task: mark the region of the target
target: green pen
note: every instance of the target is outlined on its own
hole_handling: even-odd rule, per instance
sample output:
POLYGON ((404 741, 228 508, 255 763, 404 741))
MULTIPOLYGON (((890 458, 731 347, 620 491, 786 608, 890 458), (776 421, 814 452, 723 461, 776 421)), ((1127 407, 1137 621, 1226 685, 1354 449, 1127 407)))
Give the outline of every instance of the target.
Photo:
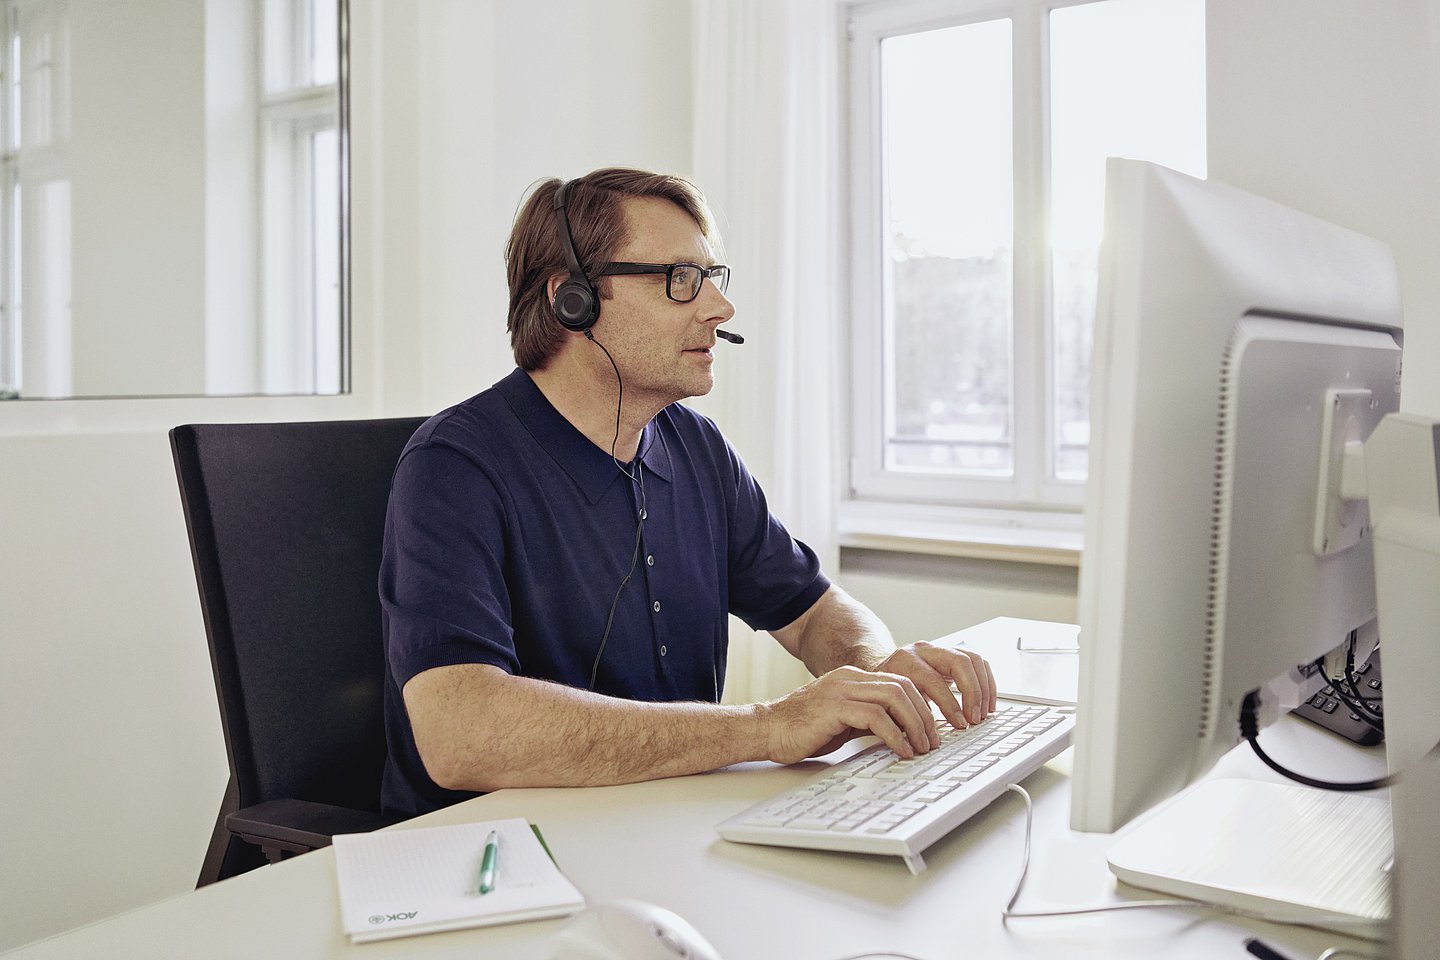
POLYGON ((499 840, 497 832, 492 830, 487 838, 479 874, 479 882, 478 889, 480 894, 487 894, 496 888, 495 877, 498 859, 498 852, 499 840))

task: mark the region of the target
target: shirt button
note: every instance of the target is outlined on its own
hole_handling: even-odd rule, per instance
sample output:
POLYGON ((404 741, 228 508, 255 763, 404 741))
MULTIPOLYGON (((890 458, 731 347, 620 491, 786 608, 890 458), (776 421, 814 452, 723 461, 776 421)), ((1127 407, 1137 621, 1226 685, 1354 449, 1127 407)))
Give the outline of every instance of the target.
POLYGON ((667 655, 667 647, 662 644, 660 648, 660 654, 662 657, 667 655))
POLYGON ((640 511, 639 516, 641 520, 647 519, 647 511, 643 507, 640 511))
POLYGON ((646 562, 648 566, 654 566, 654 559, 653 555, 648 555, 646 558, 646 562))
POLYGON ((660 612, 661 606, 661 602, 657 600, 653 602, 652 607, 653 611, 657 613, 660 612))

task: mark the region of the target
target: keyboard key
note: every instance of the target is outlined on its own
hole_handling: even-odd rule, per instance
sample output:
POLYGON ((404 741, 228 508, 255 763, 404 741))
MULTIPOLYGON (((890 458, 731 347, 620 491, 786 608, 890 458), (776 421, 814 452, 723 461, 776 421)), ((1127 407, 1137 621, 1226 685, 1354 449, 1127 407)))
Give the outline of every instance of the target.
POLYGON ((784 824, 787 828, 799 830, 825 830, 829 829, 832 823, 831 819, 820 817, 805 817, 796 819, 784 824))
POLYGON ((1017 738, 995 746, 992 751, 992 756, 999 757, 1007 756, 1020 749, 1035 738, 1032 737, 1017 738))

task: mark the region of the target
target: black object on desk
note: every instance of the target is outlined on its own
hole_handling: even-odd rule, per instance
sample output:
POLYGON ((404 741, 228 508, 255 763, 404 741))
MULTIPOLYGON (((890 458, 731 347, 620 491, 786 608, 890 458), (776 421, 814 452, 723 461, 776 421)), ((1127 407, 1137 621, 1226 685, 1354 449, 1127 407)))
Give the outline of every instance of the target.
POLYGON ((1289 960, 1289 958, 1279 953, 1260 940, 1253 938, 1245 940, 1246 951, 1260 960, 1289 960))

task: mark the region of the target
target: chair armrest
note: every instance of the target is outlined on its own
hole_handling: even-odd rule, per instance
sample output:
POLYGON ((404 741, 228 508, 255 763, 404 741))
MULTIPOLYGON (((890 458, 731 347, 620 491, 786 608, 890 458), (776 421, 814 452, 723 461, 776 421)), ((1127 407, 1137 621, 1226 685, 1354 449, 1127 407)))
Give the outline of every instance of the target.
POLYGON ((226 816, 225 822, 227 829, 244 839, 263 848, 294 853, 300 853, 330 845, 332 835, 340 833, 367 832, 396 823, 405 818, 368 811, 296 799, 283 799, 264 802, 240 809, 226 816))

